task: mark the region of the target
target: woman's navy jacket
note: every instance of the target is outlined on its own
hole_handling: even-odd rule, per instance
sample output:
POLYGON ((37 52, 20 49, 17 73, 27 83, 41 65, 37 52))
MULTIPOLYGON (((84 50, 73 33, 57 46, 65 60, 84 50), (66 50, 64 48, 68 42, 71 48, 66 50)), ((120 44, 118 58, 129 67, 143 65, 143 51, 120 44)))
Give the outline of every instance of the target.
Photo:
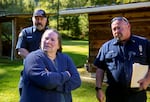
POLYGON ((72 60, 68 55, 61 53, 58 52, 55 60, 55 64, 50 60, 44 52, 41 49, 39 50, 31 52, 27 57, 26 56, 24 70, 23 75, 24 85, 20 102, 72 102, 72 100, 71 91, 77 88, 81 85, 81 80, 78 72, 72 60), (71 75, 71 78, 66 72, 64 71, 69 71, 71 75))

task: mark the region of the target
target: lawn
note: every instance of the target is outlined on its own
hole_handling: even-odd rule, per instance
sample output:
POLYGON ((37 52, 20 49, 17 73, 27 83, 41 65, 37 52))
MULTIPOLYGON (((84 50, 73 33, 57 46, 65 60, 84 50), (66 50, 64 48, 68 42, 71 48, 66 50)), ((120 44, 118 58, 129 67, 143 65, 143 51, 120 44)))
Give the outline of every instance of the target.
POLYGON ((75 63, 77 67, 79 67, 83 66, 84 62, 85 63, 88 56, 88 41, 73 41, 75 40, 68 41, 64 40, 66 41, 63 41, 63 52, 69 54, 71 56, 75 63))
MULTIPOLYGON (((16 60, 12 61, 9 59, 4 58, 0 58, 0 102, 17 102, 19 101, 18 84, 20 75, 20 71, 21 71, 23 67, 22 64, 22 60, 16 60)), ((63 41, 63 52, 68 54, 70 55, 77 66, 78 68, 79 66, 78 70, 81 76, 88 75, 90 74, 83 68, 83 65, 86 61, 88 54, 88 41, 63 41)), ((95 81, 93 80, 86 80, 82 79, 82 83, 81 87, 76 90, 72 91, 73 95, 73 102, 99 102, 96 100, 95 93, 95 89, 94 91, 95 85, 95 81)), ((147 95, 148 95, 148 99, 147 102, 150 102, 150 92, 148 92, 147 95)))
POLYGON ((19 76, 21 75, 19 75, 21 68, 22 70, 22 65, 21 61, 10 61, 9 59, 1 58, 0 61, 0 102, 18 102, 19 98, 18 93, 18 86, 19 76))

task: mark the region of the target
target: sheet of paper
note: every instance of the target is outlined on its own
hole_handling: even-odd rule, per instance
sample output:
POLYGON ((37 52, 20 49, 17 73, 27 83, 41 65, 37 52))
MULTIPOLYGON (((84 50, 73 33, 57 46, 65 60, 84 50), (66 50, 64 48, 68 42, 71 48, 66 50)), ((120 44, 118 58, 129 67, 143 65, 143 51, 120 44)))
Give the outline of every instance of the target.
POLYGON ((138 63, 134 63, 133 65, 133 69, 131 82, 131 86, 129 87, 134 88, 140 87, 139 86, 139 85, 138 81, 143 78, 144 78, 148 70, 148 65, 142 65, 138 63))

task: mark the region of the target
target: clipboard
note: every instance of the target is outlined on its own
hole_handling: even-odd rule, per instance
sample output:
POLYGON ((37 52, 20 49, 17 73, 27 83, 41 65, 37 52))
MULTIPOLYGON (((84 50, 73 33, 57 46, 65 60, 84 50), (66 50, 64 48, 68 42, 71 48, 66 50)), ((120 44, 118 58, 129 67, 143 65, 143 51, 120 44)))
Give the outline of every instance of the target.
POLYGON ((130 87, 133 88, 139 88, 140 85, 139 85, 138 81, 145 77, 146 73, 147 75, 148 69, 148 65, 143 65, 139 63, 134 63, 133 66, 132 76, 131 81, 130 87))

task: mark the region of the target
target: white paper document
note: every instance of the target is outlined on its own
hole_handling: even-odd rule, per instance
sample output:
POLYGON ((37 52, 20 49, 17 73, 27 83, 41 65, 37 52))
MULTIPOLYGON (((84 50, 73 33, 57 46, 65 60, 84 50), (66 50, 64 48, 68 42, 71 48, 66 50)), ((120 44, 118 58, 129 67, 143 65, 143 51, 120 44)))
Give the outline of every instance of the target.
POLYGON ((146 74, 148 71, 148 65, 142 65, 138 63, 134 63, 133 66, 133 70, 132 74, 131 83, 130 87, 133 88, 138 88, 139 86, 139 85, 138 81, 143 78, 144 78, 146 74))

